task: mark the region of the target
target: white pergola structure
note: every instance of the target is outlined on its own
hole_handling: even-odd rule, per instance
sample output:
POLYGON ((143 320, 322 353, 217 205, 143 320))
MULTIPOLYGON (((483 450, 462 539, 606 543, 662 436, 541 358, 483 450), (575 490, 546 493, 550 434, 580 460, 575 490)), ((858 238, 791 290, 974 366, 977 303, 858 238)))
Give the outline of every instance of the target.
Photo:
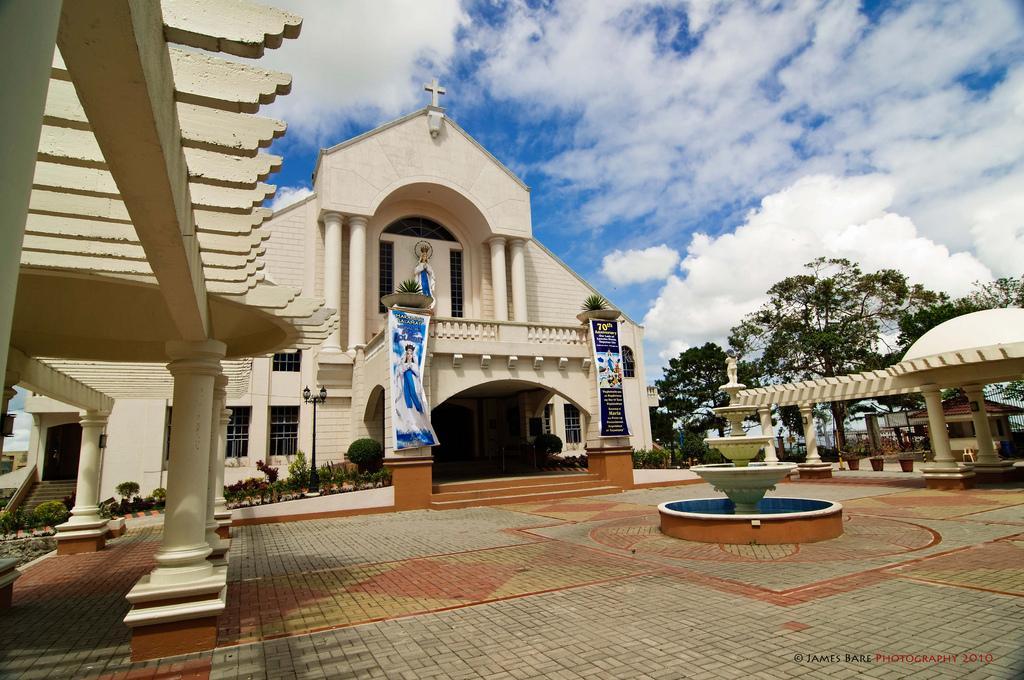
POLYGON ((251 115, 290 89, 291 76, 208 54, 219 52, 252 60, 300 33, 300 17, 240 0, 45 0, 0 4, 0 34, 3 58, 0 146, 6 150, 0 176, 0 360, 6 391, 18 382, 85 410, 77 503, 63 538, 82 541, 96 531, 94 464, 111 397, 171 394, 174 405, 163 541, 152 573, 142 578, 127 596, 133 606, 125 621, 133 630, 133 658, 140 659, 211 648, 216 643, 216 617, 225 607, 226 575, 222 544, 208 511, 214 498, 230 375, 246 368, 227 361, 318 344, 338 327, 337 314, 322 302, 265 280, 261 258, 268 233, 261 226, 269 211, 257 206, 275 190, 262 181, 280 166, 280 158, 259 152, 285 131, 283 122, 251 115))
POLYGON ((999 458, 994 448, 983 395, 984 385, 1019 379, 1024 375, 1024 309, 1007 308, 981 311, 951 319, 930 330, 908 349, 902 361, 885 369, 837 377, 747 389, 738 393, 736 403, 757 408, 763 414, 773 406, 797 405, 802 412, 809 459, 819 461, 811 412, 815 403, 843 400, 858 400, 881 396, 921 392, 925 400, 934 459, 923 467, 929 489, 969 488, 976 481, 1005 481, 1013 471, 1012 463, 999 458), (941 389, 962 387, 968 396, 978 443, 978 456, 976 463, 961 463, 953 459, 941 401, 941 389))

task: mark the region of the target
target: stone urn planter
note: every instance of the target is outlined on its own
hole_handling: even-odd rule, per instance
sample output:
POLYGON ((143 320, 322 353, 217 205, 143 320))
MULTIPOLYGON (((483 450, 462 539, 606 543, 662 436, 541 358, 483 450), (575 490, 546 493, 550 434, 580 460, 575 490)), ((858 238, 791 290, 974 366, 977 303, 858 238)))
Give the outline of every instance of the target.
POLYGON ((591 310, 583 311, 577 314, 577 319, 584 323, 586 323, 592 319, 613 321, 618 319, 621 315, 620 311, 616 309, 602 309, 600 310, 591 310))
POLYGON ((884 458, 880 456, 876 457, 869 458, 873 471, 884 471, 884 458))
POLYGON ((418 293, 399 293, 395 292, 381 297, 381 302, 387 309, 395 306, 410 309, 427 309, 432 305, 434 301, 433 297, 418 293))

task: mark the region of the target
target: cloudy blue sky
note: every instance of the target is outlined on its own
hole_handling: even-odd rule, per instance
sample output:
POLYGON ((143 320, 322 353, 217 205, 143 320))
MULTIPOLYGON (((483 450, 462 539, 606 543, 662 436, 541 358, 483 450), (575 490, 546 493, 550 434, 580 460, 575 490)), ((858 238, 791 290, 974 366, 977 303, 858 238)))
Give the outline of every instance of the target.
POLYGON ((809 0, 789 2, 619 2, 615 1, 521 2, 398 1, 332 2, 274 0, 306 17, 301 38, 267 55, 262 64, 294 74, 293 92, 266 111, 290 122, 289 133, 273 150, 285 156, 278 205, 307 192, 316 151, 426 104, 422 83, 437 74, 449 92, 443 100, 449 115, 531 185, 535 235, 647 328, 649 369, 655 373, 667 357, 690 345, 723 338, 742 315, 759 305, 768 286, 818 255, 850 257, 870 269, 895 266, 926 286, 959 295, 974 281, 1021 273, 1024 251, 1024 35, 1020 3, 1007 0, 884 2, 809 0))

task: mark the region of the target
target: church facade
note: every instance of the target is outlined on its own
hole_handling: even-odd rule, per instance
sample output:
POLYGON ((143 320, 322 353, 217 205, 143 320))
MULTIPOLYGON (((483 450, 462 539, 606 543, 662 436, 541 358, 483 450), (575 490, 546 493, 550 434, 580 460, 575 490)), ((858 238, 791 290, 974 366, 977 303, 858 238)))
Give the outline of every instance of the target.
MULTIPOLYGON (((316 408, 317 462, 341 461, 351 441, 368 436, 381 442, 389 456, 394 454, 389 432, 389 354, 386 340, 387 312, 380 299, 428 268, 433 303, 423 383, 439 445, 431 449, 435 476, 447 469, 481 475, 526 468, 530 462, 532 440, 540 433, 556 433, 569 456, 600 442, 594 356, 587 325, 576 318, 584 298, 598 292, 532 236, 530 189, 434 104, 320 152, 309 197, 277 211, 268 221, 264 275, 273 282, 301 289, 302 295, 321 298, 340 315, 340 328, 316 349, 254 359, 247 392, 231 400, 225 483, 255 475, 258 460, 283 467, 296 451, 310 452, 313 442, 313 407, 302 399, 303 387, 327 389, 327 400, 316 408)), ((144 493, 165 483, 167 446, 174 408, 167 400, 118 399, 109 420, 100 493, 107 498, 119 481, 139 481, 144 493)), ((633 448, 649 448, 652 443, 648 406, 654 404, 644 375, 643 328, 620 316, 623 399, 633 448)), ((61 462, 64 439, 73 439, 77 412, 45 398, 28 397, 26 408, 35 418, 29 453, 41 464, 43 479, 71 473, 69 463, 61 462)))

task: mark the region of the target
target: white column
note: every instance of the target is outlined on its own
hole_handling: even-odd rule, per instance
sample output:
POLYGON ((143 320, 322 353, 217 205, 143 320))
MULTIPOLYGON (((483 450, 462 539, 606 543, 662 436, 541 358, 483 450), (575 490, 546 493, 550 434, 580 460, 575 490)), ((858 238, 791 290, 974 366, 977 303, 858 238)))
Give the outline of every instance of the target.
POLYGON ((505 244, 507 240, 503 237, 495 237, 487 241, 490 247, 491 261, 491 274, 494 305, 494 319, 500 321, 508 321, 508 309, 506 277, 505 244))
POLYGON ((205 558, 212 552, 206 538, 208 480, 215 377, 221 373, 220 359, 224 356, 226 346, 219 341, 209 340, 204 342, 186 342, 176 341, 167 343, 167 353, 172 359, 167 368, 174 378, 173 397, 174 418, 172 426, 168 470, 166 510, 162 544, 155 556, 157 567, 150 575, 150 584, 177 584, 213 577, 213 566, 205 558))
POLYGON ((929 437, 933 453, 932 467, 955 468, 957 465, 951 451, 946 423, 943 410, 940 389, 935 385, 927 385, 922 387, 922 391, 926 404, 928 420, 929 437))
MULTIPOLYGON (((343 215, 331 212, 324 215, 324 290, 325 305, 330 308, 340 312, 341 298, 342 242, 342 235, 343 215)), ((341 352, 341 333, 340 329, 331 333, 324 343, 324 350, 330 352, 341 352)))
POLYGON ((367 340, 365 330, 366 304, 366 258, 367 254, 366 241, 367 218, 363 216, 349 216, 350 237, 348 291, 348 350, 353 353, 357 346, 364 346, 367 340))
POLYGON ((524 322, 528 321, 528 317, 525 264, 525 248, 526 240, 515 238, 510 240, 511 273, 512 293, 513 321, 524 322))
POLYGON ((227 431, 232 411, 226 408, 219 413, 218 444, 218 457, 219 463, 216 467, 214 507, 214 516, 219 523, 225 520, 230 524, 231 512, 227 507, 224 495, 224 486, 227 436, 227 431))
POLYGON ((806 447, 807 451, 806 456, 806 463, 820 464, 822 461, 818 452, 815 425, 813 415, 814 403, 806 403, 799 406, 803 424, 806 447))
POLYGON ((76 525, 106 523, 100 516, 98 505, 101 455, 100 440, 108 420, 108 413, 97 411, 87 411, 85 415, 80 417, 80 424, 82 433, 76 490, 75 504, 67 524, 72 527, 76 525))
POLYGON ((984 385, 968 385, 963 388, 968 398, 978 449, 976 465, 997 465, 1001 462, 994 449, 992 435, 989 420, 985 409, 984 390, 984 385))
POLYGON ((779 461, 776 449, 774 443, 775 438, 772 423, 770 406, 758 409, 758 412, 762 431, 762 435, 772 437, 764 447, 765 457, 765 462, 775 463, 779 461))
POLYGON ((225 408, 226 402, 226 390, 228 379, 224 374, 220 373, 214 377, 213 401, 211 415, 210 438, 208 453, 207 497, 206 514, 206 538, 207 542, 213 550, 215 556, 218 552, 222 554, 225 547, 217 533, 218 523, 215 517, 215 500, 218 493, 216 486, 218 468, 223 469, 223 459, 219 457, 220 423, 220 417, 225 408))
POLYGON ((62 3, 55 1, 43 2, 0 2, 0 53, 4 67, 0 73, 0 120, 4 121, 0 136, 0 146, 3 150, 3 161, 0 165, 0 375, 4 375, 6 370, 24 230, 57 31, 62 3))
MULTIPOLYGON (((15 386, 20 380, 20 376, 16 373, 12 371, 6 371, 3 387, 2 395, 0 395, 0 426, 2 426, 3 422, 7 415, 9 404, 16 394, 15 386)), ((0 436, 0 454, 4 449, 4 444, 6 437, 0 436)))

